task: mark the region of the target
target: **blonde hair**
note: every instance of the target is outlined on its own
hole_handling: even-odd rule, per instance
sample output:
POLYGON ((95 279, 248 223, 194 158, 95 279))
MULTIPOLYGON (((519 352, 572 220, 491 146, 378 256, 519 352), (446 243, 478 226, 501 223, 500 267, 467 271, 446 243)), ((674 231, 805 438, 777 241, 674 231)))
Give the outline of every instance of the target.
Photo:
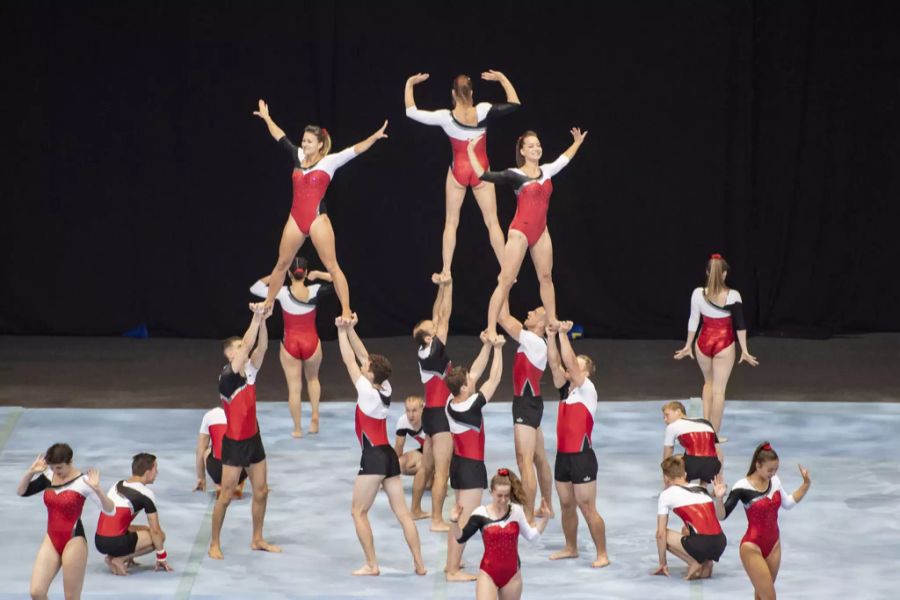
POLYGON ((316 136, 317 140, 323 144, 321 152, 323 157, 327 155, 330 152, 332 145, 331 137, 326 128, 313 125, 307 125, 304 129, 304 133, 308 132, 316 136))
POLYGON ((683 414, 687 414, 684 406, 681 402, 677 401, 672 401, 665 404, 662 408, 662 412, 664 413, 670 410, 679 411, 683 414))
POLYGON ((408 396, 405 400, 405 404, 415 403, 420 406, 424 406, 424 401, 422 397, 413 395, 414 396, 408 396))
POLYGON ((686 472, 684 463, 684 459, 680 456, 671 456, 664 459, 661 463, 661 468, 664 475, 671 480, 677 479, 686 476, 686 472))
POLYGON ((705 294, 707 299, 713 301, 721 292, 729 290, 725 284, 725 274, 729 269, 729 265, 720 254, 713 254, 708 261, 706 270, 707 276, 705 294))
POLYGON ((594 362, 591 358, 584 354, 581 354, 576 357, 582 359, 585 363, 585 365, 588 376, 593 376, 596 371, 596 367, 594 362))

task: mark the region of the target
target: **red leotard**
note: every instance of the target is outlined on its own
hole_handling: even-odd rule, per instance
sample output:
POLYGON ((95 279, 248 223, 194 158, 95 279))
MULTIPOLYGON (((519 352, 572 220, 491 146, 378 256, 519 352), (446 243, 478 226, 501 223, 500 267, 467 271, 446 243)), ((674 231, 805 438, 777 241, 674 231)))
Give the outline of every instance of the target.
POLYGON ((355 417, 355 430, 361 448, 389 445, 387 434, 386 420, 390 403, 391 387, 388 381, 382 382, 381 389, 376 389, 366 376, 360 375, 355 384, 358 395, 355 417))
POLYGON ((668 425, 665 431, 664 446, 673 447, 676 439, 684 448, 686 456, 709 457, 717 457, 716 446, 718 439, 713 426, 707 420, 681 418, 668 425))
MULTIPOLYGON (((310 359, 319 347, 320 342, 316 327, 316 309, 319 299, 332 290, 332 286, 326 283, 322 284, 315 283, 308 286, 308 298, 304 301, 294 297, 288 286, 282 286, 275 298, 281 305, 284 324, 284 332, 283 345, 285 349, 293 358, 304 361, 310 359)), ((266 299, 268 292, 268 287, 259 280, 250 289, 251 293, 266 299)))
POLYGON ((463 544, 477 531, 481 530, 484 546, 484 554, 479 567, 488 574, 499 589, 505 587, 520 569, 518 550, 518 538, 520 534, 531 542, 540 536, 540 532, 528 524, 521 506, 510 503, 508 513, 499 519, 490 519, 486 506, 480 506, 472 512, 457 542, 463 544))
POLYGON ((706 296, 703 289, 698 287, 694 290, 691 300, 691 314, 689 319, 688 330, 694 332, 701 325, 697 343, 697 350, 707 356, 712 357, 730 347, 735 341, 734 330, 745 330, 746 326, 744 320, 741 296, 736 290, 728 290, 725 306, 720 306, 712 303, 706 296))
POLYGON ((252 361, 247 359, 244 369, 246 376, 233 372, 230 365, 225 366, 219 378, 219 389, 220 397, 227 419, 227 427, 224 435, 232 440, 239 441, 251 438, 259 432, 256 415, 256 397, 255 380, 258 370, 253 366, 252 361))
POLYGON ((445 410, 447 415, 453 442, 455 455, 477 461, 484 461, 485 435, 484 422, 482 411, 487 402, 484 396, 480 392, 472 395, 463 402, 453 403, 452 399, 448 399, 445 410))
POLYGON ((594 423, 594 415, 598 402, 595 386, 590 379, 585 378, 581 386, 569 390, 568 396, 560 401, 558 409, 557 426, 557 447, 559 453, 576 453, 584 451, 592 447, 591 435, 594 423))
POLYGON ((435 335, 428 347, 419 350, 417 356, 420 374, 422 381, 425 386, 425 408, 439 407, 443 408, 446 404, 450 392, 445 381, 446 376, 452 367, 452 363, 447 355, 445 344, 435 335))
POLYGON ((740 543, 754 543, 760 550, 764 558, 768 556, 779 540, 778 513, 779 508, 791 509, 796 503, 792 495, 785 492, 781 485, 779 478, 775 475, 771 479, 767 490, 763 492, 756 490, 746 478, 736 483, 725 503, 726 517, 730 514, 740 499, 745 508, 748 522, 748 528, 740 543))
POLYGON ((132 522, 140 511, 144 510, 146 514, 153 514, 157 512, 154 494, 147 486, 139 482, 120 481, 110 488, 107 494, 109 498, 113 500, 115 507, 115 513, 111 516, 101 513, 97 527, 97 535, 115 537, 126 534, 132 522))

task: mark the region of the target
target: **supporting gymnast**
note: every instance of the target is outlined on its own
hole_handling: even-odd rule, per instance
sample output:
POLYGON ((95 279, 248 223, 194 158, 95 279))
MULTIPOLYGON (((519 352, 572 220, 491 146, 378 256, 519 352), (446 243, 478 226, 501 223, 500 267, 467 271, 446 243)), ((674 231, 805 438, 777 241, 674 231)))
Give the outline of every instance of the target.
POLYGON ((687 419, 684 404, 673 400, 662 407, 663 417, 666 424, 663 446, 663 460, 674 455, 674 445, 676 440, 684 449, 683 457, 687 481, 699 480, 704 485, 709 484, 722 469, 722 457, 715 430, 709 421, 702 419, 687 419))

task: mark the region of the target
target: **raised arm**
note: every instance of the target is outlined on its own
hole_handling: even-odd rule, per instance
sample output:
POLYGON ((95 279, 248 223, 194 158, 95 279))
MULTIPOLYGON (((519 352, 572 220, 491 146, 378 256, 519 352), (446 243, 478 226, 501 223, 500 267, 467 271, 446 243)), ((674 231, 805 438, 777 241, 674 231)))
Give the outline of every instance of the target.
POLYGON ((45 472, 48 466, 42 453, 35 460, 26 472, 20 482, 17 488, 17 494, 20 496, 32 495, 38 491, 45 489, 49 482, 41 482, 38 484, 33 484, 34 475, 41 474, 45 472))
POLYGON ((341 356, 352 382, 355 384, 361 375, 361 372, 348 336, 350 325, 338 318, 336 322, 338 333, 338 339, 341 356))
POLYGON ((556 338, 558 334, 558 327, 548 323, 546 330, 546 335, 548 354, 548 364, 550 368, 553 381, 554 387, 558 389, 564 386, 568 380, 566 372, 562 365, 561 357, 557 347, 556 338))
POLYGON ((507 102, 513 104, 521 104, 520 100, 513 86, 507 77, 501 72, 493 70, 489 70, 481 74, 483 80, 499 82, 503 88, 507 98, 507 102))
POLYGON ((415 109, 416 105, 414 97, 414 86, 428 79, 430 75, 426 73, 418 73, 412 76, 407 79, 405 86, 404 94, 405 108, 408 109, 412 108, 415 109))
POLYGON ((577 361, 577 356, 572 347, 568 337, 568 333, 571 329, 573 325, 571 321, 560 322, 558 337, 562 361, 569 375, 573 387, 580 387, 584 382, 585 376, 577 361))
POLYGON ((570 132, 573 137, 573 142, 567 150, 562 154, 569 160, 571 160, 577 152, 582 144, 588 133, 587 131, 582 132, 579 128, 571 128, 570 132))
POLYGON ((498 322, 507 333, 510 338, 518 341, 522 328, 522 323, 517 319, 510 315, 508 301, 503 304, 498 318, 498 322))
POLYGON ((362 154, 370 148, 378 140, 388 137, 385 131, 388 124, 388 120, 385 120, 382 126, 371 135, 362 141, 353 146, 353 150, 356 155, 362 154))
MULTIPOLYGON (((782 505, 787 509, 791 509, 794 505, 802 500, 808 491, 811 485, 811 479, 808 470, 798 464, 799 470, 803 479, 803 483, 790 495, 790 501, 782 505)), ((786 494, 782 493, 783 497, 786 494)))
POLYGON ((434 320, 436 331, 436 336, 440 339, 442 343, 446 344, 449 330, 449 323, 452 312, 452 300, 453 290, 452 277, 448 274, 436 274, 437 280, 433 274, 432 280, 439 285, 439 291, 438 296, 440 303, 436 299, 435 308, 434 320))
POLYGON ((268 106, 264 100, 260 99, 258 102, 258 110, 253 112, 253 115, 260 117, 265 123, 272 137, 277 141, 286 136, 285 132, 274 122, 270 116, 268 106))
POLYGON ((260 326, 263 320, 263 315, 266 310, 263 303, 250 304, 250 310, 253 311, 253 317, 249 326, 243 337, 241 348, 236 354, 231 363, 231 368, 233 372, 238 373, 242 372, 253 348, 256 342, 260 326))
POLYGON ((357 360, 361 363, 368 359, 368 353, 363 342, 354 329, 358 322, 358 317, 356 313, 353 313, 347 332, 349 342, 357 360))
POLYGON ((93 499, 99 506, 104 514, 111 515, 115 513, 115 505, 112 499, 111 500, 100 486, 100 472, 96 469, 89 469, 85 477, 85 483, 90 487, 93 492, 93 499))
POLYGON ((485 330, 479 335, 482 342, 482 347, 479 353, 474 360, 469 369, 469 374, 470 388, 473 388, 481 377, 487 365, 492 345, 490 340, 487 336, 485 330))
POLYGON ((498 336, 493 341, 493 357, 489 377, 481 387, 479 391, 484 397, 486 401, 490 401, 496 390, 501 380, 502 374, 502 365, 503 361, 502 354, 502 348, 505 342, 505 338, 498 336))
POLYGON ((333 282, 332 277, 327 271, 325 272, 316 270, 312 270, 307 274, 307 279, 313 281, 322 281, 326 282, 331 283, 333 282))
POLYGON ((269 307, 263 314, 258 333, 256 347, 251 356, 251 363, 257 370, 261 368, 268 345, 268 333, 266 323, 267 319, 273 314, 273 308, 269 307))

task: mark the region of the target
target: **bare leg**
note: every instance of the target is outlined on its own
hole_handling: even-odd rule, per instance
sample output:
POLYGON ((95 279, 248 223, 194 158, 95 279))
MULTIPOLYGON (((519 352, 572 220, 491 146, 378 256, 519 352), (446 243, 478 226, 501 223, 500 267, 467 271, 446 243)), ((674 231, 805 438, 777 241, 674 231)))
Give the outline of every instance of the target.
POLYGON ((606 548, 605 523, 596 508, 596 491, 597 483, 595 481, 588 483, 574 484, 574 493, 577 504, 587 523, 596 548, 596 559, 591 565, 596 568, 604 567, 609 564, 606 548))
POLYGON ((280 360, 285 374, 288 391, 288 397, 289 409, 293 422, 293 426, 292 437, 297 438, 302 437, 302 409, 301 405, 302 383, 303 366, 301 361, 290 355, 283 344, 280 347, 280 360))
POLYGON ((415 476, 421 470, 422 462, 422 453, 417 451, 409 451, 411 452, 406 452, 400 457, 401 473, 403 475, 411 475, 415 476))
POLYGON ((448 484, 450 463, 453 451, 452 437, 448 431, 434 434, 431 439, 435 466, 432 487, 432 509, 431 516, 432 520, 431 531, 436 532, 444 532, 449 531, 449 526, 443 519, 443 505, 446 497, 448 484))
POLYGON ((504 587, 499 590, 499 600, 518 600, 522 597, 523 583, 521 572, 519 570, 508 583, 504 587))
POLYGON ((251 509, 252 517, 252 532, 251 549, 255 550, 280 553, 281 548, 267 542, 263 536, 263 528, 269 489, 267 485, 267 463, 265 459, 257 463, 251 464, 248 470, 248 478, 251 483, 253 496, 251 509))
POLYGON ((557 320, 555 298, 555 290, 552 278, 553 254, 552 242, 547 228, 530 250, 531 256, 540 285, 540 296, 549 322, 553 323, 557 320))
POLYGON ((427 436, 423 448, 421 466, 416 472, 413 482, 411 508, 411 512, 414 520, 423 519, 431 516, 431 513, 427 513, 421 508, 421 503, 427 483, 428 477, 433 475, 434 471, 434 461, 433 446, 431 438, 427 436))
POLYGON ((391 508, 402 528, 406 541, 414 560, 414 570, 417 575, 425 575, 426 571, 422 557, 419 536, 412 516, 406 506, 402 485, 399 475, 384 480, 382 485, 388 497, 391 508))
POLYGON ((275 298, 285 279, 288 268, 307 237, 301 231, 292 217, 288 217, 280 240, 278 258, 275 266, 272 271, 268 288, 268 296, 265 302, 270 306, 274 304, 275 298))
POLYGON ((351 315, 349 288, 347 280, 336 259, 335 238, 331 222, 327 215, 321 213, 313 222, 310 228, 310 237, 323 264, 331 276, 335 291, 342 308, 341 318, 350 321, 351 315))
POLYGON ((526 425, 514 424, 514 441, 516 458, 525 497, 523 508, 527 520, 530 524, 534 523, 535 500, 537 488, 537 480, 534 465, 534 460, 537 432, 535 428, 526 425))
POLYGON ((537 443, 534 455, 534 460, 537 472, 538 483, 541 494, 542 503, 549 511, 546 515, 543 506, 538 512, 539 516, 546 516, 550 517, 554 516, 552 497, 553 481, 551 468, 546 454, 543 431, 540 426, 537 430, 537 443))
POLYGON ((58 572, 62 564, 61 558, 50 541, 49 537, 46 533, 36 556, 33 567, 30 585, 30 595, 33 600, 47 600, 47 596, 50 585, 58 572))
POLYGON ((77 536, 69 540, 64 549, 61 560, 63 575, 63 581, 64 593, 66 600, 80 600, 85 574, 88 552, 86 538, 77 536))
POLYGON ((552 553, 549 558, 553 560, 565 559, 578 557, 577 537, 578 519, 576 508, 577 506, 574 487, 571 482, 561 482, 557 481, 556 484, 557 493, 560 500, 562 528, 564 533, 565 545, 562 550, 552 553))
POLYGON ((688 564, 688 570, 685 579, 691 580, 699 578, 701 573, 702 565, 687 553, 683 546, 681 541, 682 533, 672 529, 667 529, 667 550, 688 564))
POLYGON ((504 254, 505 244, 505 239, 497 215, 497 206, 495 188, 493 184, 489 182, 484 182, 473 189, 473 193, 477 203, 481 211, 485 225, 488 231, 491 246, 498 260, 498 265, 502 265, 502 259, 504 254))
POLYGON ((319 378, 319 371, 322 361, 322 347, 320 341, 319 344, 313 355, 303 363, 311 409, 311 423, 308 431, 311 435, 319 432, 319 404, 321 396, 321 386, 319 378))
POLYGON ((352 573, 355 575, 363 575, 376 576, 380 574, 374 547, 374 540, 370 523, 367 514, 373 503, 384 477, 379 475, 358 475, 354 487, 352 499, 351 511, 357 535, 364 552, 366 564, 352 573))
POLYGON ((460 211, 466 192, 466 187, 460 185, 453 176, 451 170, 448 169, 447 177, 445 186, 446 212, 442 243, 442 273, 450 274, 456 243, 456 234, 459 222, 460 211))
MULTIPOLYGON (((776 594, 773 575, 767 562, 763 557, 759 547, 751 543, 742 543, 739 552, 742 563, 754 588, 755 596, 761 600, 775 600, 776 594)), ((780 560, 780 548, 779 550, 779 562, 780 560)))
POLYGON ((483 570, 479 570, 476 581, 476 600, 497 600, 499 591, 492 578, 483 570))
POLYGON ((735 360, 735 344, 733 344, 729 347, 712 358, 713 384, 711 410, 709 419, 718 434, 721 429, 721 425, 724 411, 725 393, 727 385, 735 360))
MULTIPOLYGON (((461 571, 461 560, 465 544, 459 544, 452 535, 448 535, 448 544, 446 574, 447 581, 472 581, 476 579, 475 575, 461 571)), ((464 528, 472 512, 480 505, 483 494, 483 489, 469 489, 465 490, 455 490, 458 504, 463 508, 459 518, 459 524, 460 530, 464 528)))
POLYGON ((706 356, 697 345, 696 352, 696 357, 697 363, 703 375, 704 382, 701 394, 703 414, 703 419, 710 420, 712 410, 713 388, 713 380, 712 357, 706 356))
POLYGON ((219 560, 223 559, 223 554, 221 549, 220 536, 221 530, 227 509, 238 485, 242 468, 223 464, 222 471, 220 491, 212 514, 211 539, 208 554, 210 558, 219 560))
POLYGON ((501 308, 508 299, 509 292, 517 277, 528 247, 527 238, 520 232, 510 229, 506 245, 498 283, 491 297, 488 310, 488 317, 487 332, 489 336, 496 337, 496 324, 501 308))
POLYGON ((129 526, 129 531, 133 531, 138 535, 134 553, 119 557, 106 557, 107 564, 112 572, 117 575, 127 575, 127 568, 135 564, 134 558, 145 555, 154 550, 153 541, 147 526, 129 526))

